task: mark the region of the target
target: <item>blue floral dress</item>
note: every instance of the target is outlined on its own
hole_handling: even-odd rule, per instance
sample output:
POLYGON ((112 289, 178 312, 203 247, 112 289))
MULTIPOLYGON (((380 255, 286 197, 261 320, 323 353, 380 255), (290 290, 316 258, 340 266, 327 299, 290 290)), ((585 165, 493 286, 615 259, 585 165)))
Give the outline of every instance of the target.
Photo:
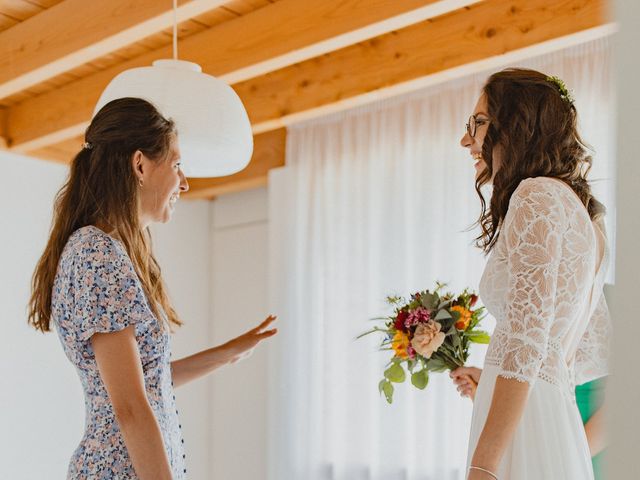
POLYGON ((147 397, 159 423, 174 479, 186 479, 186 473, 183 443, 173 389, 170 361, 170 337, 167 327, 156 319, 150 308, 138 277, 122 243, 93 226, 87 226, 79 229, 71 235, 60 258, 52 293, 52 317, 65 353, 78 372, 85 394, 86 419, 84 436, 72 456, 67 479, 129 480, 137 478, 115 416, 113 407, 99 373, 90 339, 94 333, 116 332, 133 325, 143 370, 147 397))

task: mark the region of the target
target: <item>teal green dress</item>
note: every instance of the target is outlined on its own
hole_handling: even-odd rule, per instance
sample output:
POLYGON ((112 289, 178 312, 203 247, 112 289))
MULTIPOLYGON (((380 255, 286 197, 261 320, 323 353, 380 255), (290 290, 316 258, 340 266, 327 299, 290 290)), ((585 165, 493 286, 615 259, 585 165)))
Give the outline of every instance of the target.
MULTIPOLYGON (((605 389, 606 377, 603 377, 576 387, 576 399, 583 423, 586 424, 593 414, 599 409, 603 402, 605 389)), ((603 466, 604 458, 606 455, 606 450, 592 458, 595 480, 604 480, 603 466)))

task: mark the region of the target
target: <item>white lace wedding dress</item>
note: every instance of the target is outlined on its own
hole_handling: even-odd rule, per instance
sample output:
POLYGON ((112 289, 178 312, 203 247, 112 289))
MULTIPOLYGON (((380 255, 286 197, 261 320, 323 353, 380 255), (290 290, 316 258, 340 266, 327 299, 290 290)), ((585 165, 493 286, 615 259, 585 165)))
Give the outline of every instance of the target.
POLYGON ((584 429, 574 396, 575 385, 606 375, 610 326, 609 314, 603 292, 604 277, 608 257, 604 232, 591 221, 585 208, 570 187, 556 179, 539 177, 523 180, 512 196, 501 234, 489 258, 480 286, 480 295, 489 312, 497 319, 496 328, 490 343, 475 400, 468 458, 472 458, 490 408, 495 383, 498 376, 529 383, 531 388, 524 412, 513 438, 503 457, 497 474, 500 480, 589 480, 594 478, 584 429))

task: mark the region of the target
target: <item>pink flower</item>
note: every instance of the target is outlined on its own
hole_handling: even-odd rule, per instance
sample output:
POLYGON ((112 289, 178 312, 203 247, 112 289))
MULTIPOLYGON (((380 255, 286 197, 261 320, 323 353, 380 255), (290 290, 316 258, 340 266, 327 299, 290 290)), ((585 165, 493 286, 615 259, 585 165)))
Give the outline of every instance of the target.
POLYGON ((430 311, 423 307, 420 307, 410 312, 408 316, 405 320, 405 325, 407 328, 421 324, 429 322, 430 318, 430 311))
POLYGON ((433 353, 441 346, 445 338, 445 334, 439 330, 441 330, 441 326, 438 322, 429 320, 428 322, 419 324, 416 329, 412 340, 411 345, 416 352, 426 358, 430 358, 433 353))

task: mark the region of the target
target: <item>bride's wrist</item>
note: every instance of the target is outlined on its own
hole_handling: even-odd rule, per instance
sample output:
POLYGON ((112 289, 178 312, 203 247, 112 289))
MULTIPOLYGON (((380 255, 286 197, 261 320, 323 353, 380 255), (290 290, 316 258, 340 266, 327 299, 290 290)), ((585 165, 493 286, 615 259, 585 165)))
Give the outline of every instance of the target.
POLYGON ((494 470, 482 467, 473 464, 469 466, 468 476, 470 477, 472 476, 485 478, 493 480, 498 480, 498 477, 494 470))
POLYGON ((488 444, 481 436, 470 463, 471 465, 494 472, 498 470, 499 462, 499 457, 494 445, 488 444))

